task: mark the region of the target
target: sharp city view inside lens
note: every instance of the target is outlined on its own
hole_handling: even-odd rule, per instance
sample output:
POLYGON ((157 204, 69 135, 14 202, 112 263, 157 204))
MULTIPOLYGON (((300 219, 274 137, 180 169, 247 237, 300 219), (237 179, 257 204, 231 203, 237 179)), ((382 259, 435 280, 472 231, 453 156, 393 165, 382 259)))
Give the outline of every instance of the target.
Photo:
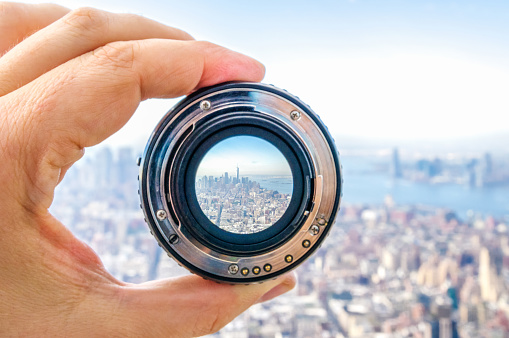
POLYGON ((280 219, 289 205, 293 188, 293 183, 291 170, 285 157, 274 145, 258 137, 241 135, 228 138, 214 145, 204 156, 198 168, 196 176, 196 193, 199 204, 203 212, 211 222, 220 228, 229 232, 239 234, 247 234, 260 232, 268 228, 280 219))

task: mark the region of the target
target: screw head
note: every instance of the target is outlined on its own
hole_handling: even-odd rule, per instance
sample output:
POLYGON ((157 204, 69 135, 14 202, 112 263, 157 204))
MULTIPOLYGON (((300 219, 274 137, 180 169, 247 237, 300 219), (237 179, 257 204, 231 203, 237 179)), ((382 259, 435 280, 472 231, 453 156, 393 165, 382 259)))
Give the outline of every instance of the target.
POLYGON ((204 100, 200 102, 200 109, 204 110, 205 111, 210 109, 211 105, 210 101, 206 100, 204 100))
POLYGON ((167 215, 165 211, 166 210, 158 210, 156 214, 157 218, 162 221, 162 220, 166 219, 167 215))
POLYGON ((310 241, 306 239, 306 241, 305 239, 302 243, 302 246, 305 248, 309 248, 311 243, 310 241))
POLYGON ((172 244, 177 244, 179 241, 179 237, 175 234, 173 234, 169 236, 169 242, 172 244))
POLYGON ((309 230, 309 231, 313 236, 318 234, 320 230, 318 226, 316 225, 312 225, 309 230))
POLYGON ((228 272, 233 275, 237 273, 239 270, 239 269, 238 265, 234 264, 231 264, 228 268, 228 272))
POLYGON ((299 111, 298 111, 295 110, 290 113, 290 118, 291 116, 292 120, 296 121, 300 119, 301 115, 299 111))

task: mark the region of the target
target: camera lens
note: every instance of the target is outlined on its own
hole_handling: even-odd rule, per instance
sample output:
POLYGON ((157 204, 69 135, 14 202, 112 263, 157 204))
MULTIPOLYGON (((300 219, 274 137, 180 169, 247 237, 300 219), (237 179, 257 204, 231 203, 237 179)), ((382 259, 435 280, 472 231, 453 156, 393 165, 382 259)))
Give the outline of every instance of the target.
POLYGON ((224 140, 215 145, 205 154, 198 167, 196 178, 196 196, 201 209, 210 221, 223 230, 238 234, 247 234, 260 232, 270 227, 280 219, 287 209, 291 198, 293 187, 291 170, 285 157, 274 145, 258 137, 238 135, 224 140))
POLYGON ((256 83, 227 83, 198 91, 178 103, 159 123, 146 147, 140 170, 140 191, 141 205, 152 233, 169 255, 191 271, 206 278, 231 283, 251 283, 273 278, 296 267, 317 249, 328 233, 339 208, 342 183, 338 153, 327 130, 316 114, 296 97, 275 87, 256 83))

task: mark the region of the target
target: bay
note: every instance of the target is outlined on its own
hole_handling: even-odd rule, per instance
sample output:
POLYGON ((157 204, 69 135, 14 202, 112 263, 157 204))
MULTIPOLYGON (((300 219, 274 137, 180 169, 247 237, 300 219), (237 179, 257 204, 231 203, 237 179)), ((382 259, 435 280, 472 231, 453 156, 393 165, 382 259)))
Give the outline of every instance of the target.
POLYGON ((454 184, 431 184, 420 182, 415 182, 403 179, 393 179, 390 175, 377 169, 380 159, 363 157, 354 157, 342 156, 344 182, 343 191, 343 203, 358 204, 382 204, 386 195, 391 195, 397 204, 404 205, 414 205, 421 204, 427 206, 449 208, 456 212, 461 217, 465 218, 470 210, 476 213, 501 217, 509 215, 509 189, 508 185, 473 188, 467 186, 454 184))

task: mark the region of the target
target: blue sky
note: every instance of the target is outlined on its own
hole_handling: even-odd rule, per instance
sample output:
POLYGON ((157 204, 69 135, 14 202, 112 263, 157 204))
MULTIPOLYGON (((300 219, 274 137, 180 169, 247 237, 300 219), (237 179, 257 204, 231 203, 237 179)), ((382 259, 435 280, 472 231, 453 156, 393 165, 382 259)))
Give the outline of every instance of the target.
POLYGON ((200 179, 203 175, 220 177, 227 171, 231 176, 236 175, 236 168, 239 167, 239 173, 241 177, 252 175, 271 175, 278 176, 282 175, 286 176, 291 175, 291 170, 288 163, 283 155, 278 149, 268 142, 257 137, 249 136, 235 136, 222 141, 217 144, 206 153, 198 169, 196 177, 200 179))
MULTIPOLYGON (((486 134, 509 133, 509 101, 507 93, 509 88, 509 1, 405 1, 401 0, 273 1, 239 2, 229 1, 95 1, 69 1, 55 1, 69 7, 91 6, 109 10, 141 14, 188 31, 197 39, 211 41, 253 56, 263 62, 267 68, 266 82, 285 88, 307 102, 322 118, 337 139, 346 136, 377 140, 391 138, 401 142, 414 139, 449 140, 486 134)), ((142 104, 137 114, 125 129, 106 142, 114 145, 144 143, 159 119, 175 102, 152 100, 142 104)))

